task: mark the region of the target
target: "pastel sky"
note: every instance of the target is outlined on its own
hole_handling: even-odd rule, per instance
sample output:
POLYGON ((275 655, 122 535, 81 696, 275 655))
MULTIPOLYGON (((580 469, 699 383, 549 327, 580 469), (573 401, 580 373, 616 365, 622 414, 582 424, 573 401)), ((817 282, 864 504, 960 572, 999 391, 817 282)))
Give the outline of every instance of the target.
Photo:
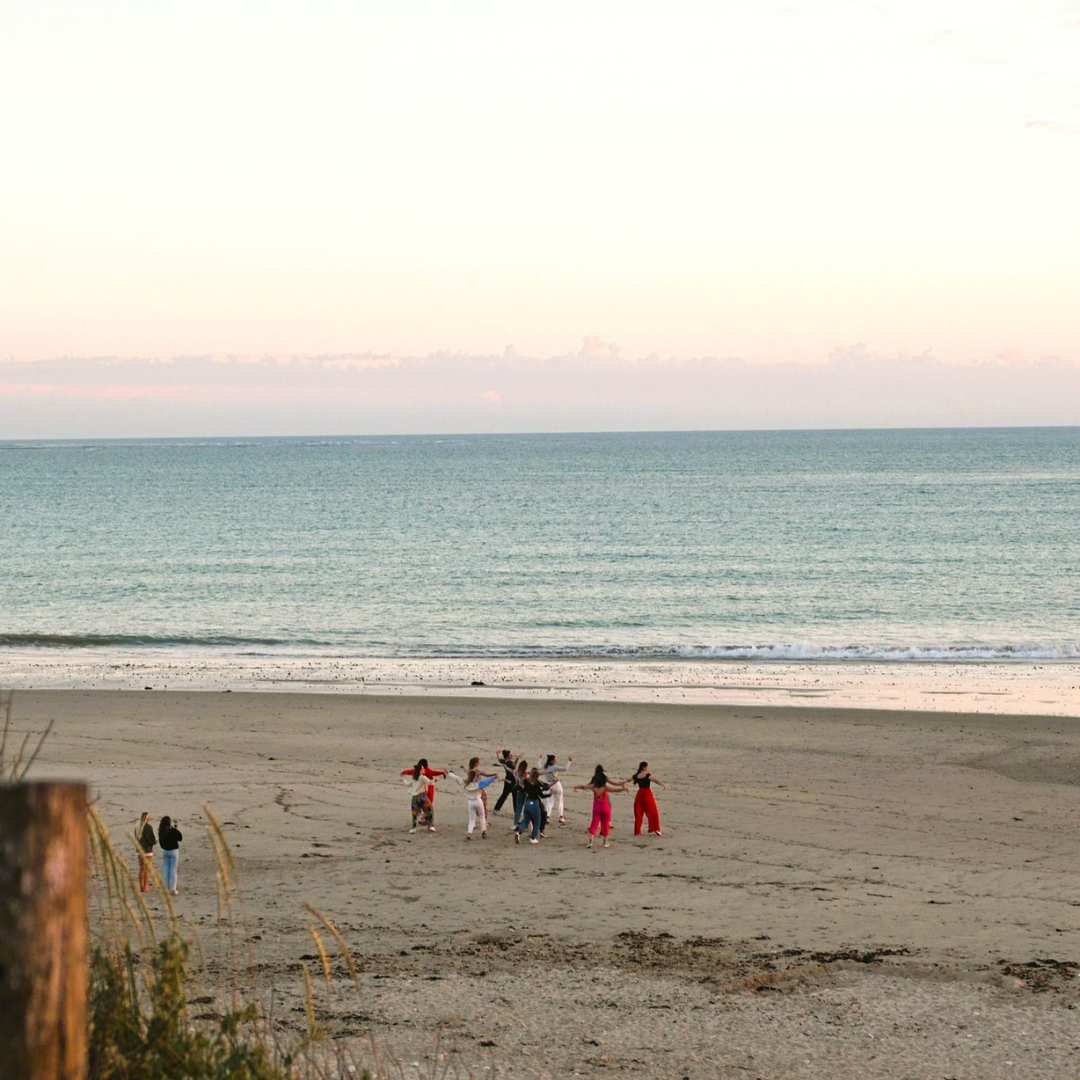
POLYGON ((0 0, 0 99, 6 103, 0 197, 0 438, 260 432, 790 426, 1080 422, 1080 4, 1046 0, 706 2, 683 0, 490 0, 128 3, 0 0))

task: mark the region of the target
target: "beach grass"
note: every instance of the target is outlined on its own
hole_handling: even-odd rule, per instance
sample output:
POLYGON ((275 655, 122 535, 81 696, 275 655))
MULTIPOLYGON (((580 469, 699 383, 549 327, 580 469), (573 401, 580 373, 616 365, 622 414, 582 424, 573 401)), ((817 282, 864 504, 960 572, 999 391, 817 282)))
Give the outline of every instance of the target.
MULTIPOLYGON (((160 899, 163 918, 152 911, 138 887, 136 874, 94 808, 90 808, 90 838, 94 891, 89 997, 89 1080, 323 1080, 334 1076, 372 1080, 384 1074, 377 1063, 375 1075, 357 1061, 353 1048, 328 1036, 317 1017, 314 983, 307 963, 302 964, 306 1025, 302 1034, 283 1034, 263 1000, 273 998, 255 979, 258 970, 245 939, 236 865, 221 826, 209 808, 203 807, 217 869, 218 916, 213 933, 222 937, 215 950, 226 958, 213 987, 201 938, 185 936, 161 876, 151 867, 152 887, 160 899)), ((325 940, 333 942, 352 977, 352 992, 360 993, 356 962, 336 926, 314 906, 307 905, 328 996, 334 992, 331 958, 325 940)))

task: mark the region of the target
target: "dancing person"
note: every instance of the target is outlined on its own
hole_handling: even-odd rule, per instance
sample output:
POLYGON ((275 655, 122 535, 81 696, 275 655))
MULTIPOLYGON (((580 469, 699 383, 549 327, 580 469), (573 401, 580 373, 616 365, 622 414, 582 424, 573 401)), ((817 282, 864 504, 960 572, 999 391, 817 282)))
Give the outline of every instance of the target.
MULTIPOLYGON (((481 772, 479 767, 481 759, 477 756, 473 756, 468 763, 468 771, 476 770, 479 779, 493 779, 497 778, 497 774, 481 772)), ((487 793, 486 789, 489 785, 485 784, 480 790, 480 796, 484 813, 484 828, 486 832, 488 814, 487 801, 487 793)))
POLYGON ((177 879, 178 857, 178 849, 183 837, 178 827, 179 821, 173 821, 169 816, 165 816, 160 819, 158 830, 158 839, 162 852, 162 875, 165 889, 174 895, 178 895, 177 879))
POLYGON ((436 781, 446 774, 442 770, 430 770, 426 759, 420 759, 409 773, 405 782, 408 788, 411 800, 411 824, 410 833, 414 834, 417 830, 418 819, 426 820, 428 831, 435 832, 434 811, 431 795, 436 781))
POLYGON ((626 783, 634 783, 638 789, 634 803, 635 826, 634 831, 635 836, 641 835, 643 818, 647 819, 648 825, 647 834, 662 836, 659 814, 655 799, 650 786, 655 783, 666 790, 666 784, 651 775, 648 762, 642 760, 633 776, 627 779, 626 783))
MULTIPOLYGON (((442 770, 436 770, 429 767, 427 759, 419 759, 423 770, 424 776, 428 778, 427 790, 428 802, 432 808, 432 814, 435 795, 435 781, 439 778, 445 778, 446 772, 442 770)), ((429 821, 426 813, 421 813, 419 824, 433 824, 433 818, 429 821)), ((401 775, 409 778, 413 772, 413 767, 402 770, 401 775)))
POLYGON ((612 783, 607 776, 602 765, 598 764, 589 783, 575 786, 573 791, 590 790, 593 794, 592 819, 588 830, 590 837, 586 847, 591 848, 598 829, 603 837, 603 847, 611 846, 608 838, 611 825, 611 807, 609 799, 609 792, 627 792, 628 788, 626 782, 620 782, 618 786, 612 783))
POLYGON ((508 798, 512 797, 515 786, 515 778, 516 760, 509 749, 500 749, 495 765, 503 770, 503 789, 492 811, 494 815, 500 814, 502 808, 508 798))
POLYGON ((154 847, 156 843, 154 829, 150 821, 150 813, 143 811, 134 833, 139 858, 138 873, 140 892, 149 892, 149 880, 154 847))
POLYGON ((514 776, 513 804, 514 808, 514 824, 512 828, 516 832, 520 823, 525 801, 524 786, 528 778, 528 764, 524 756, 518 760, 514 776))
POLYGON ((541 822, 541 804, 548 786, 541 780, 538 768, 532 768, 522 786, 524 796, 521 820, 515 827, 515 843, 520 843, 522 833, 527 828, 531 828, 530 843, 537 844, 542 833, 541 822))
POLYGON ((485 789, 497 779, 497 775, 482 775, 477 768, 471 767, 464 778, 447 769, 447 775, 461 786, 467 799, 468 811, 467 840, 471 840, 476 822, 480 822, 482 839, 487 839, 487 814, 482 798, 485 789))
POLYGON ((565 772, 571 767, 573 759, 569 756, 567 765, 558 765, 556 755, 548 754, 539 774, 549 783, 549 790, 544 802, 544 828, 548 818, 557 812, 559 826, 566 824, 564 808, 564 790, 559 773, 565 772))

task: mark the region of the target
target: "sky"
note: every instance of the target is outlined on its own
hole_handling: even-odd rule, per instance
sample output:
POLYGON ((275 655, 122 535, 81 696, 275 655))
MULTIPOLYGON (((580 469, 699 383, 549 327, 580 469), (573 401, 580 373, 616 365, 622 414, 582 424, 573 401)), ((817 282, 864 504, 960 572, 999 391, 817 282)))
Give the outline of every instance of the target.
POLYGON ((449 431, 1080 423, 1080 4, 1044 0, 899 2, 667 0, 290 2, 141 3, 0 0, 0 99, 6 101, 0 187, 0 438, 449 431))

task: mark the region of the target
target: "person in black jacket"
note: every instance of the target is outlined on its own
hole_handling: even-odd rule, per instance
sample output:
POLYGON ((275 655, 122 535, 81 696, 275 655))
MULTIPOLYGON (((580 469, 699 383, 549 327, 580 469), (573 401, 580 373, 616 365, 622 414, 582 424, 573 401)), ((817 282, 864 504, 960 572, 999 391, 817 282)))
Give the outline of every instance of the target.
POLYGON ((496 765, 504 770, 503 789, 492 813, 498 815, 507 799, 512 796, 515 788, 515 770, 517 762, 509 749, 501 749, 499 753, 496 765))
POLYGON ((539 769, 533 768, 522 785, 524 800, 520 822, 515 826, 515 843, 520 843, 522 831, 531 827, 530 843, 538 843, 541 831, 541 811, 542 801, 548 789, 549 785, 540 779, 539 769))
POLYGON ((183 838, 182 834, 177 827, 178 822, 173 822, 169 816, 164 816, 159 823, 158 838, 163 854, 163 862, 162 871, 165 888, 174 895, 178 895, 177 878, 178 847, 183 838))
POLYGON ((134 832, 139 861, 138 871, 140 890, 145 893, 149 890, 149 880, 153 849, 156 843, 154 830, 150 820, 150 813, 144 811, 141 815, 139 823, 134 832))

